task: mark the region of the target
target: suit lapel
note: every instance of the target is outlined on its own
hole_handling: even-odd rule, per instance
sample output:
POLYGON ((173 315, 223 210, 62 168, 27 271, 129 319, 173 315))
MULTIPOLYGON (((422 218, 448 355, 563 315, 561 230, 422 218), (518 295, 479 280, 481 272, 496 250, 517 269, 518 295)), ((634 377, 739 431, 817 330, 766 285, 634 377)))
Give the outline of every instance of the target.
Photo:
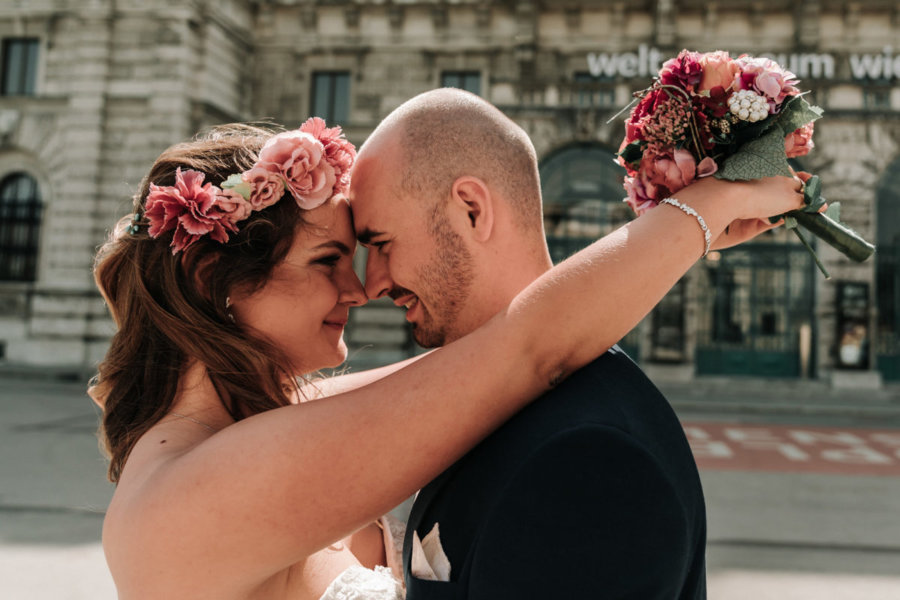
POLYGON ((418 528, 430 504, 440 490, 449 479, 453 472, 458 468, 459 462, 452 465, 423 488, 417 496, 409 515, 404 540, 402 553, 404 576, 408 578, 412 546, 412 535, 418 528))

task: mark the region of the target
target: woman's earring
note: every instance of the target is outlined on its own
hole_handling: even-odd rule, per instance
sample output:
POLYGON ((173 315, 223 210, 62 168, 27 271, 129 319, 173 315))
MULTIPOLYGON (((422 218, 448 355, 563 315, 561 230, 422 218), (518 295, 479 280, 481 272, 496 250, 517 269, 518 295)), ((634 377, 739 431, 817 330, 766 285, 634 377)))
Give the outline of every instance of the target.
POLYGON ((232 305, 230 298, 231 297, 226 297, 225 304, 226 315, 231 322, 235 322, 235 320, 234 316, 229 309, 232 305))

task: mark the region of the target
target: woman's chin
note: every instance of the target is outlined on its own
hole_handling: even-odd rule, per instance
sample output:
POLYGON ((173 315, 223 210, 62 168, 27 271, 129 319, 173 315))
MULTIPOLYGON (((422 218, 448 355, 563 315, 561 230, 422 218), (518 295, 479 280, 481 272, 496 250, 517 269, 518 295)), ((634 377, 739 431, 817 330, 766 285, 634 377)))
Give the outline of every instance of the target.
POLYGON ((342 341, 339 347, 335 349, 333 355, 329 357, 323 356, 318 356, 315 360, 305 361, 308 367, 304 368, 304 373, 311 373, 325 369, 331 369, 339 367, 346 361, 348 354, 348 350, 346 346, 342 341))

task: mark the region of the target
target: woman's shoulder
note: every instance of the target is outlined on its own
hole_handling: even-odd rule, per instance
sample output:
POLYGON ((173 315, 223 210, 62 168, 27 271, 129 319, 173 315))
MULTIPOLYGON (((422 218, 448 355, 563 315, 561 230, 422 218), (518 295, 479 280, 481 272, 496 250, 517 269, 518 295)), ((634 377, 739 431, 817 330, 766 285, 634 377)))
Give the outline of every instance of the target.
POLYGON ((152 561, 160 561, 159 568, 166 568, 165 564, 177 554, 170 549, 181 545, 171 526, 177 522, 175 512, 190 502, 188 487, 177 484, 179 459, 188 456, 212 435, 197 436, 162 422, 147 431, 134 446, 125 464, 106 512, 103 527, 103 545, 109 566, 117 582, 150 570, 152 561))

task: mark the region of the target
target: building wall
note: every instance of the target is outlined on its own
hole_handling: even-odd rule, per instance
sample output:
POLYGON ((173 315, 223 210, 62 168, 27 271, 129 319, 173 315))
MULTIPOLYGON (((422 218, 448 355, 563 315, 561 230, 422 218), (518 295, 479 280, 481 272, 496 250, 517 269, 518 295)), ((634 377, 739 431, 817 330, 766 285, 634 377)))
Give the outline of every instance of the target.
MULTIPOLYGON (((292 127, 311 114, 314 73, 339 71, 350 73, 350 110, 343 124, 351 141, 361 143, 382 117, 411 96, 440 85, 443 71, 478 71, 481 95, 498 106, 529 133, 542 160, 576 143, 616 150, 623 133, 621 119, 608 120, 631 100, 631 92, 647 87, 661 62, 682 48, 772 54, 796 71, 827 117, 817 125, 816 150, 802 162, 805 169, 821 174, 829 201, 842 201, 844 220, 871 241, 875 235, 875 191, 889 164, 900 155, 900 12, 894 1, 847 2, 816 0, 793 6, 771 0, 712 2, 663 0, 540 2, 536 1, 410 0, 405 2, 281 0, 210 2, 147 1, 37 2, 0 9, 0 36, 34 35, 42 39, 39 93, 31 98, 0 97, 0 124, 5 127, 0 150, 0 175, 23 167, 39 180, 46 205, 38 280, 32 285, 0 284, 0 339, 6 342, 6 361, 88 365, 99 359, 111 326, 89 280, 90 256, 116 217, 128 212, 129 198, 156 153, 213 122, 268 118, 292 127), (600 78, 588 83, 576 80, 593 70, 600 78)), ((819 253, 834 278, 815 277, 812 374, 823 379, 834 375, 838 331, 835 298, 838 280, 864 282, 874 299, 874 263, 853 264, 820 243, 819 253)), ((399 312, 377 301, 355 313, 349 333, 354 364, 375 364, 415 353, 399 312)), ((692 377, 694 351, 703 319, 702 263, 686 276, 684 287, 684 355, 665 371, 692 377)), ((652 343, 654 322, 648 318, 633 337, 642 350, 652 343)), ((872 301, 867 318, 872 332, 878 309, 872 301)), ((864 370, 872 381, 879 377, 871 368, 864 370)))
POLYGON ((131 196, 153 160, 166 146, 190 136, 206 124, 249 118, 248 63, 251 8, 247 2, 220 2, 207 11, 195 3, 126 1, 35 1, 0 6, 0 38, 33 37, 39 39, 39 66, 35 96, 0 96, 0 120, 3 129, 0 147, 0 178, 21 170, 38 180, 44 205, 37 277, 33 283, 0 282, 0 337, 6 362, 79 368, 94 364, 101 358, 113 327, 91 279, 91 258, 116 219, 130 211, 131 196))

